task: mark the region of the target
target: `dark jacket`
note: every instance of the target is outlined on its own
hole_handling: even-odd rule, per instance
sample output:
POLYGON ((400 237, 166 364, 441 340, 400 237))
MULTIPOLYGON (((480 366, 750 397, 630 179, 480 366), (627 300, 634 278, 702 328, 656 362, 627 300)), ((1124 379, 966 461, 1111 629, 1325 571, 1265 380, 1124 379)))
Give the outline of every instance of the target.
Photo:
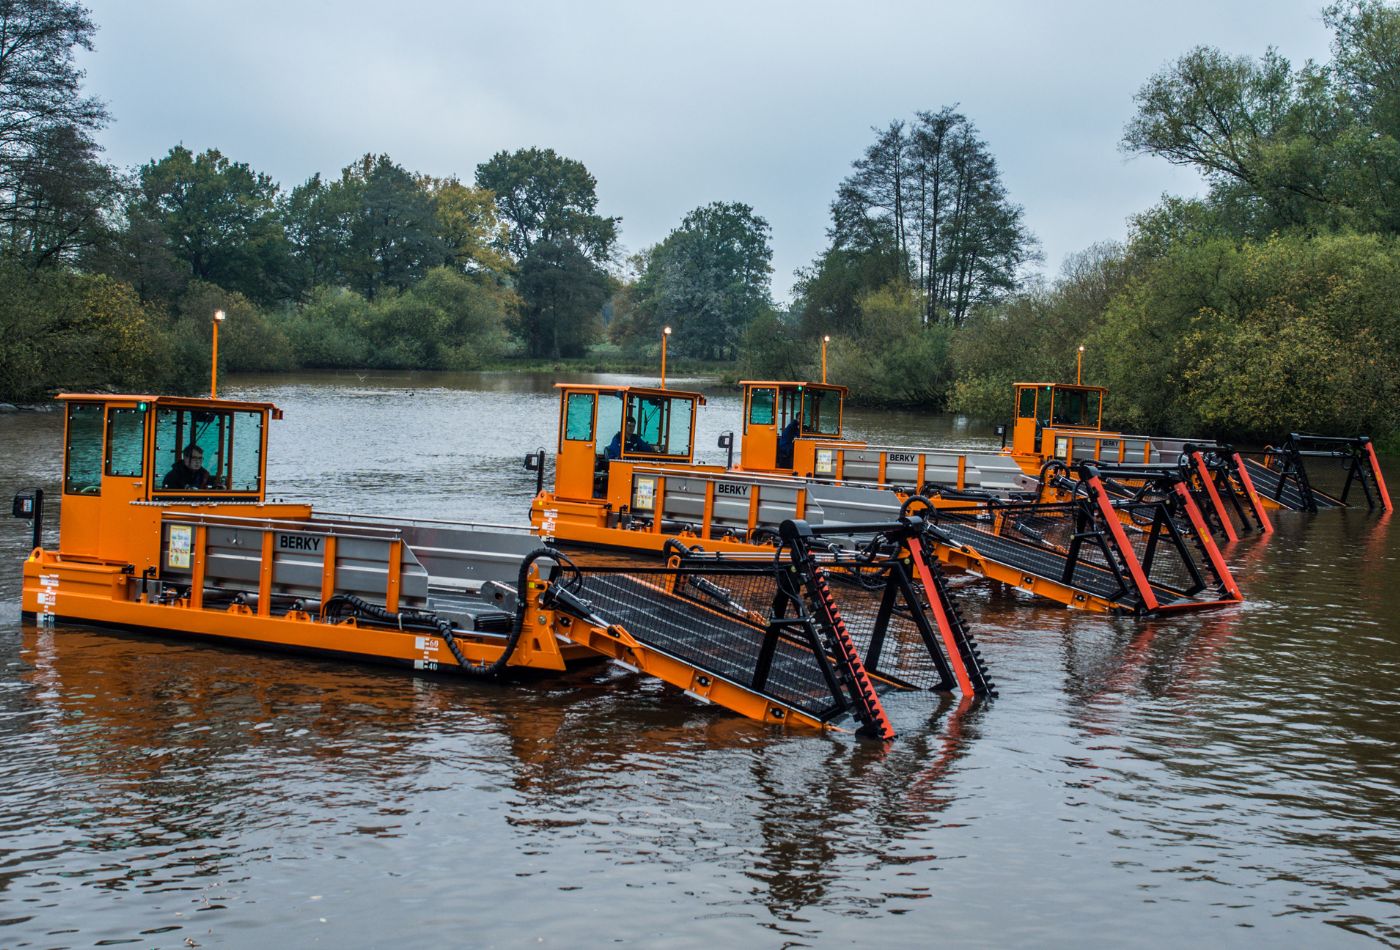
POLYGON ((197 469, 190 469, 181 458, 163 478, 162 485, 163 489, 182 490, 203 490, 209 488, 211 479, 207 470, 203 468, 197 469))

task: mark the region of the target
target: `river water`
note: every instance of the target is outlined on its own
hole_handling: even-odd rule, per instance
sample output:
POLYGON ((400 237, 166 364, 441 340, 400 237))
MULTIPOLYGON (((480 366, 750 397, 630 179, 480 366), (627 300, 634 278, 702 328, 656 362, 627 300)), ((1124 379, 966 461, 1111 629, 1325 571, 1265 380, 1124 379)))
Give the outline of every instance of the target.
MULTIPOLYGON (((619 943, 675 947, 859 945, 1176 946, 1210 940, 1239 945, 1400 945, 1400 530, 1362 509, 1318 515, 1280 514, 1275 537, 1246 539, 1225 550, 1248 599, 1241 607, 1147 622, 1076 614, 976 582, 960 590, 1001 697, 972 709, 932 694, 898 696, 887 705, 900 736, 888 749, 849 736, 777 731, 698 704, 622 671, 588 670, 521 686, 499 686, 63 627, 41 630, 18 622, 19 563, 29 543, 24 523, 0 531, 0 947, 561 946, 619 943)), ((278 402, 287 417, 272 426, 269 480, 275 494, 334 510, 522 523, 534 485, 520 458, 555 439, 553 380, 523 374, 347 376, 231 379, 225 396, 278 402)), ((0 499, 35 484, 57 498, 61 418, 56 412, 0 416, 0 499)), ((944 417, 852 411, 850 434, 884 442, 994 446, 991 430, 944 417)), ((721 389, 701 412, 700 454, 718 462, 717 434, 738 423, 738 397, 721 389)))

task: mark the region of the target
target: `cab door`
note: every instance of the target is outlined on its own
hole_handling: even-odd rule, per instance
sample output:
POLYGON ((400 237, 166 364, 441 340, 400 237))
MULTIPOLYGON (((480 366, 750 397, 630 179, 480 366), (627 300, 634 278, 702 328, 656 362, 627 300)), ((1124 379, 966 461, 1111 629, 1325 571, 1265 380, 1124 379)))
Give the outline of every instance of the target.
POLYGON ((1037 395, 1038 387, 1033 385, 1015 386, 1016 398, 1016 415, 1014 423, 1012 449, 1016 455, 1031 456, 1038 454, 1039 448, 1038 444, 1039 428, 1037 420, 1037 395))
POLYGON ((130 561, 138 571, 155 564, 158 545, 151 511, 134 503, 149 499, 147 471, 147 426, 149 411, 147 404, 108 405, 106 413, 106 434, 103 457, 102 494, 102 555, 107 558, 130 561))
POLYGON ((562 394, 560 410, 559 439, 556 461, 555 494, 562 498, 584 500, 593 497, 595 471, 600 464, 595 452, 595 409, 598 395, 592 391, 564 390, 562 394))
POLYGON ((776 447, 778 432, 776 405, 777 399, 777 388, 767 386, 752 386, 746 388, 744 404, 744 424, 740 463, 744 468, 772 470, 776 464, 776 447))
POLYGON ((101 556, 103 509, 103 449, 105 442, 105 406, 102 402, 71 401, 66 404, 65 425, 63 496, 60 511, 60 548, 64 553, 94 557, 101 556))

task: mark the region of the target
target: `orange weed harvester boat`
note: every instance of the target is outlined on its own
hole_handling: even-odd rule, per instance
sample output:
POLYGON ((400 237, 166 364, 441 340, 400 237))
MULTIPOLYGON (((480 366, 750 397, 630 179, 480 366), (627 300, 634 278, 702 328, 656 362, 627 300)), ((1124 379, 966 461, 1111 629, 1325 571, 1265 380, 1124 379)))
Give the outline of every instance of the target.
POLYGON ((990 687, 956 611, 942 596, 911 596, 911 571, 930 574, 922 589, 938 591, 940 582, 921 547, 922 522, 907 518, 875 530, 885 549, 871 552, 861 569, 899 610, 865 612, 859 603, 846 621, 804 524, 784 524, 783 559, 737 565, 677 552, 666 566, 644 569, 579 568, 520 528, 344 515, 266 498, 267 429, 282 413, 272 404, 230 400, 141 396, 66 395, 63 489, 58 548, 42 545, 43 492, 35 489, 15 496, 15 514, 34 521, 34 547, 23 566, 22 613, 41 623, 80 623, 347 658, 422 670, 490 677, 521 670, 559 671, 583 661, 612 660, 754 719, 830 729, 851 718, 861 730, 884 739, 893 735, 879 697, 895 689, 926 688, 986 692, 990 687))
MULTIPOLYGON (((927 540, 928 549, 941 561, 1074 608, 1105 612, 1142 614, 1238 602, 1240 595, 1204 524, 1184 537, 1160 502, 1110 498, 1098 474, 1088 475, 1081 491, 1062 505, 1037 500, 961 499, 947 505, 881 484, 828 480, 775 470, 738 468, 694 463, 694 418, 704 396, 687 391, 561 383, 554 488, 545 491, 543 452, 527 456, 527 465, 536 471, 539 491, 531 506, 531 524, 545 541, 660 553, 674 540, 716 552, 772 552, 784 520, 805 520, 839 548, 854 549, 862 545, 861 525, 897 520, 914 499, 933 510, 923 514, 935 525, 927 540), (1136 520, 1140 526, 1125 531, 1124 519, 1136 520)), ((832 418, 806 410, 806 384, 791 384, 792 397, 784 396, 783 384, 754 383, 746 400, 749 413, 762 390, 771 386, 779 411, 760 416, 769 440, 782 418, 832 418)), ((822 411, 834 411, 839 432, 840 386, 819 388, 822 411)), ((822 443, 811 439, 808 458, 817 459, 822 443)), ((848 443, 834 452, 853 452, 860 443, 848 443)), ((1190 497, 1180 503, 1194 511, 1190 497)))

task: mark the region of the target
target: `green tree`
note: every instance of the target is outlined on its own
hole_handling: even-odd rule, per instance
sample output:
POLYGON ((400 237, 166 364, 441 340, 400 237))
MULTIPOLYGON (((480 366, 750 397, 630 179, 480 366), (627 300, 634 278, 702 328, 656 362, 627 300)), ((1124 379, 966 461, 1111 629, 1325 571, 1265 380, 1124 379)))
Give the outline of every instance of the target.
POLYGON ((830 379, 851 388, 852 401, 863 404, 943 407, 948 384, 948 346, 952 328, 942 325, 926 326, 923 321, 922 303, 917 292, 906 282, 898 282, 864 295, 859 302, 859 330, 833 337, 828 352, 830 379))
POLYGON ((499 214, 510 225, 502 245, 518 261, 523 260, 538 241, 559 245, 563 242, 571 243, 590 260, 601 264, 608 259, 615 243, 618 218, 597 215, 596 180, 582 163, 559 155, 551 149, 528 148, 509 153, 499 152, 476 168, 476 185, 493 193, 499 214))
POLYGON ((306 303, 290 315, 287 332, 297 366, 326 369, 360 368, 370 366, 372 347, 369 339, 370 305, 362 296, 347 288, 322 286, 312 291, 306 303))
POLYGON ((663 325, 671 325, 676 353, 715 359, 734 359, 746 327, 758 316, 772 309, 770 293, 771 257, 769 224, 746 204, 717 202, 692 210, 668 237, 644 255, 644 264, 636 286, 637 310, 654 335, 663 325))
POLYGON ((78 3, 61 0, 0 0, 0 227, 6 250, 34 266, 64 261, 104 237, 100 214, 109 209, 116 192, 114 175, 98 161, 93 136, 109 119, 102 102, 81 94, 82 71, 75 65, 75 49, 91 50, 95 30, 88 11, 78 3))
MULTIPOLYGON (((987 419, 1006 420, 1012 408, 1012 383, 1031 381, 1073 381, 1079 346, 1088 343, 1103 325, 1108 308, 1129 283, 1137 264, 1123 246, 1105 242, 1069 258, 1054 285, 1035 283, 1003 301, 978 310, 951 340, 949 352, 953 380, 948 404, 951 410, 987 419)), ((1083 379, 1087 383, 1102 383, 1106 354, 1097 344, 1086 348, 1083 379)))
POLYGON ((488 190, 465 185, 455 178, 441 179, 424 178, 423 183, 434 203, 437 231, 445 249, 444 264, 464 274, 478 275, 497 280, 503 279, 511 273, 511 262, 499 249, 509 244, 509 230, 498 214, 493 196, 488 190))
MULTIPOLYGON (((198 359, 182 359, 189 355, 162 312, 145 308, 130 287, 107 276, 78 274, 61 267, 32 271, 25 262, 0 262, 0 398, 8 400, 39 400, 61 389, 79 390, 114 387, 127 391, 190 391, 199 379, 198 359)), ((207 380, 207 355, 202 369, 207 380)))
MULTIPOLYGON (((925 322, 961 325, 972 309, 1014 290, 1022 266, 1037 258, 1036 241, 1024 227, 1022 209, 1010 202, 994 157, 970 120, 947 106, 938 112, 919 112, 912 127, 896 121, 876 133, 876 140, 854 164, 854 173, 841 183, 832 206, 831 250, 855 250, 883 262, 892 254, 899 263, 899 277, 912 281, 921 294, 925 322)), ((883 282, 860 288, 858 294, 882 287, 883 282)))
POLYGON ((371 300, 383 289, 405 290, 446 257, 446 248, 437 231, 436 214, 432 199, 419 179, 385 155, 366 155, 343 171, 340 184, 351 207, 346 251, 341 270, 348 284, 371 300))
POLYGON ((537 241, 519 266, 518 287, 522 299, 518 328, 529 355, 555 358, 581 356, 597 337, 600 310, 612 291, 612 281, 571 241, 537 241))
POLYGON ((181 332, 197 340, 202 356, 200 363, 206 375, 211 352, 212 314, 217 310, 224 310, 226 318, 220 326, 220 372, 281 371, 291 369, 294 364, 292 349, 282 320, 263 311, 241 294, 200 281, 192 281, 179 303, 176 314, 181 332))
POLYGON ((113 236, 108 213, 118 206, 124 194, 122 183, 110 167, 98 160, 98 148, 84 133, 70 125, 51 128, 37 134, 29 159, 13 168, 10 178, 12 205, 8 208, 10 251, 36 267, 59 263, 74 263, 81 257, 109 244, 113 236))
POLYGON ((281 209, 293 251, 297 296, 304 298, 316 287, 332 283, 347 286, 371 301, 384 291, 404 291, 423 278, 430 269, 448 261, 454 253, 440 223, 435 180, 414 175, 387 156, 367 154, 343 169, 338 179, 326 183, 318 174, 291 191, 281 209))
POLYGON ((887 242, 876 240, 871 247, 832 247, 823 252, 811 268, 800 269, 793 291, 803 333, 811 339, 848 330, 859 321, 860 299, 872 290, 907 282, 907 261, 893 246, 893 240, 887 242))
POLYGON ((1400 53, 1400 10, 1372 0, 1328 6, 1322 18, 1334 31, 1333 62, 1322 66, 1309 61, 1297 70, 1273 48, 1258 58, 1230 56, 1208 46, 1194 49, 1149 79, 1137 94, 1138 113, 1124 130, 1123 149, 1161 157, 1175 164, 1198 169, 1211 187, 1210 203, 1218 218, 1237 236, 1263 237, 1276 230, 1292 228, 1400 231, 1400 53))
POLYGON ((176 146, 161 160, 148 163, 139 170, 139 190, 131 216, 156 222, 171 255, 186 266, 191 277, 243 294, 258 303, 269 304, 285 297, 289 249, 276 203, 280 189, 272 179, 242 163, 232 162, 213 148, 196 156, 184 146, 176 146))
POLYGON ((326 183, 318 172, 279 201, 285 233, 291 248, 290 282, 293 299, 309 302, 316 288, 344 283, 351 240, 351 230, 360 201, 360 188, 344 178, 326 183))
POLYGON ((1400 323, 1391 304, 1400 287, 1400 248, 1394 237, 1343 235, 1277 235, 1261 242, 1219 238, 1175 249, 1153 262, 1114 298, 1088 346, 1103 357, 1103 379, 1113 392, 1108 408, 1119 422, 1141 430, 1270 439, 1289 429, 1347 433, 1390 433, 1400 427, 1400 323))

